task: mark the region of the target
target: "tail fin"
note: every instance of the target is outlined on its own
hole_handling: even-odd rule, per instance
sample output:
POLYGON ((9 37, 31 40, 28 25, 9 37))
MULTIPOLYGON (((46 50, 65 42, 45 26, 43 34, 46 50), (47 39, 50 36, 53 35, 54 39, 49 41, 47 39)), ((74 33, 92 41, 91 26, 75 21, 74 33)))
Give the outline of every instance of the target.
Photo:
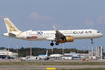
POLYGON ((48 55, 48 49, 46 52, 46 55, 48 55))
POLYGON ((13 31, 14 32, 20 32, 20 30, 8 19, 10 18, 4 18, 5 23, 7 28, 8 33, 13 31))
POLYGON ((10 18, 4 18, 4 19, 8 33, 12 33, 16 35, 22 32, 22 31, 19 30, 9 19, 10 18))

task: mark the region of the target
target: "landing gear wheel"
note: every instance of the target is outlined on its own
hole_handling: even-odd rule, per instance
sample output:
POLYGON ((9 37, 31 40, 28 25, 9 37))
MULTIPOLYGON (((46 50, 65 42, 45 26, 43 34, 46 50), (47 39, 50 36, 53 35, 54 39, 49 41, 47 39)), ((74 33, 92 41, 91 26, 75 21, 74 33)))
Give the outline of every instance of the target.
POLYGON ((54 44, 59 45, 59 43, 57 42, 54 44))
POLYGON ((55 45, 53 44, 55 43, 50 43, 51 46, 55 45))

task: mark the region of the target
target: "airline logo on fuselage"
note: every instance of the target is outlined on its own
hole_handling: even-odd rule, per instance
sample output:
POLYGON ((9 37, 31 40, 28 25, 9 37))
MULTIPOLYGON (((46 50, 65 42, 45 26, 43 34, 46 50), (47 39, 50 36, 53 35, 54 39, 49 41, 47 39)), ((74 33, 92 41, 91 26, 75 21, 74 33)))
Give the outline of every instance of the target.
POLYGON ((37 35, 42 35, 44 33, 41 31, 37 31, 37 35))
POLYGON ((26 34, 33 35, 43 35, 43 32, 42 31, 38 31, 36 32, 26 32, 26 34))
POLYGON ((92 33, 92 31, 73 31, 73 34, 88 34, 92 33))

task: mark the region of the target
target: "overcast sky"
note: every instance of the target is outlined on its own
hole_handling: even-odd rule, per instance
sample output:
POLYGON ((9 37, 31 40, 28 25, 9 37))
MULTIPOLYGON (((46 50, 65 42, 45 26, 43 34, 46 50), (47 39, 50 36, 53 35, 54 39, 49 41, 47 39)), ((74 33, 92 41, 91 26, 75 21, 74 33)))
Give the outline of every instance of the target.
MULTIPOLYGON (((17 42, 19 46, 19 48, 24 47, 30 47, 30 42, 30 41, 19 40, 6 37, 2 36, 2 34, 7 32, 7 30, 4 22, 4 18, 9 18, 17 27, 19 29, 23 31, 26 31, 32 29, 33 31, 40 30, 54 30, 53 25, 59 30, 72 29, 94 29, 98 30, 105 35, 105 0, 0 0, 0 46, 3 47, 8 47, 8 38, 9 40, 9 44, 10 48, 16 48, 17 42)), ((74 40, 74 42, 66 43, 64 44, 64 48, 74 48, 78 49, 83 50, 83 46, 84 44, 86 51, 88 48, 88 46, 92 47, 91 42, 91 40, 87 40, 88 39, 84 40, 74 40)), ((51 48, 50 43, 52 42, 48 41, 34 41, 32 42, 32 47, 49 48, 49 49, 51 48)), ((105 44, 105 38, 103 35, 103 37, 98 39, 94 39, 94 43, 93 45, 95 50, 95 46, 104 46, 105 44)), ((62 44, 61 44, 58 46, 54 45, 53 47, 56 48, 62 48, 62 44)), ((105 47, 104 48, 105 50, 105 47)))

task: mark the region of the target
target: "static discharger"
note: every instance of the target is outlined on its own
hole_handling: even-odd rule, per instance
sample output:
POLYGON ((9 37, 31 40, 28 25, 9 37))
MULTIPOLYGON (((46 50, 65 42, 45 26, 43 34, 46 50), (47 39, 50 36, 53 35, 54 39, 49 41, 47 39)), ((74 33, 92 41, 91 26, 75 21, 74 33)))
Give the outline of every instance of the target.
POLYGON ((46 70, 56 70, 56 68, 46 68, 46 70))

